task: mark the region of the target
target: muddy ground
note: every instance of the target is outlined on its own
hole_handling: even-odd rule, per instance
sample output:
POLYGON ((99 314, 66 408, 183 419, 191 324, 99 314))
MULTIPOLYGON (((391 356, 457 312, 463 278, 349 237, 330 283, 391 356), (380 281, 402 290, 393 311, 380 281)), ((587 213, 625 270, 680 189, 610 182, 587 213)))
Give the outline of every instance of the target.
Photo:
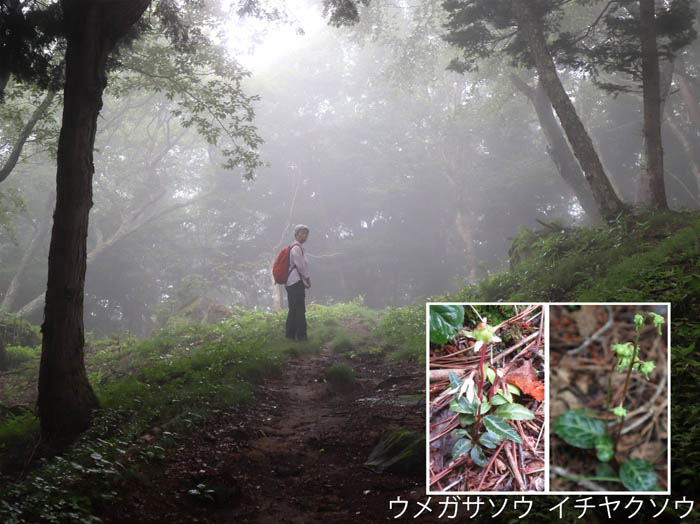
POLYGON ((292 359, 281 377, 268 381, 259 388, 255 403, 247 407, 223 413, 206 423, 193 435, 185 439, 161 461, 145 468, 133 479, 119 487, 117 501, 106 507, 101 516, 106 522, 231 523, 373 523, 393 520, 398 511, 390 508, 390 500, 423 500, 425 492, 424 470, 403 474, 374 472, 363 464, 382 436, 398 428, 423 432, 425 426, 424 371, 417 363, 386 363, 381 355, 362 355, 350 361, 356 373, 355 387, 346 392, 334 391, 324 380, 324 369, 340 358, 324 349, 320 354, 292 359))

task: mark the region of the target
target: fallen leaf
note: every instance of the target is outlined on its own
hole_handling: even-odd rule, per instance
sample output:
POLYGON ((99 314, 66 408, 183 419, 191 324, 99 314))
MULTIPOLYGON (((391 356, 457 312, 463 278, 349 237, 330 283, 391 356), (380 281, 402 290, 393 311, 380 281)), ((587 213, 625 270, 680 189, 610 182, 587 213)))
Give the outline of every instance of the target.
POLYGON ((530 395, 538 401, 544 400, 544 384, 539 381, 530 361, 525 359, 519 367, 508 371, 505 378, 506 382, 517 386, 523 392, 530 395))

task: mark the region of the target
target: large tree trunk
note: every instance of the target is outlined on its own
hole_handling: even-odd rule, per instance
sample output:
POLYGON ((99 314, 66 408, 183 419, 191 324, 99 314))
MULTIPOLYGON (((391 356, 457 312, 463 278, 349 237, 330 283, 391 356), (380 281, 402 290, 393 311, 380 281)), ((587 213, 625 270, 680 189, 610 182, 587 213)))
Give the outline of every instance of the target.
POLYGON ((49 256, 48 282, 45 303, 38 403, 42 435, 48 441, 61 445, 70 441, 88 426, 93 409, 98 406, 98 401, 89 383, 84 364, 84 339, 83 306, 89 209, 92 205, 93 150, 98 116, 102 106, 102 93, 106 84, 105 68, 108 56, 117 41, 140 17, 148 4, 149 0, 62 0, 67 40, 63 122, 58 144, 57 163, 57 197, 49 256))
POLYGON ((664 181, 663 152, 661 134, 661 102, 659 62, 656 38, 656 26, 654 0, 639 0, 640 11, 639 24, 642 55, 642 77, 644 120, 643 128, 646 162, 645 175, 642 183, 646 185, 650 204, 654 207, 660 209, 668 209, 664 181))
POLYGON ((625 208, 616 194, 605 172, 591 140, 559 78, 551 55, 540 27, 534 18, 529 3, 524 0, 515 0, 514 5, 518 24, 523 33, 535 62, 539 78, 557 114, 568 140, 589 184, 598 209, 601 216, 607 219, 613 218, 625 208))
POLYGON ((528 97, 534 107, 544 134, 548 144, 548 153, 561 176, 575 195, 586 214, 588 223, 597 224, 601 219, 598 208, 582 171, 568 144, 564 135, 553 113, 551 103, 540 81, 536 88, 532 88, 515 74, 511 74, 511 80, 515 87, 528 97))

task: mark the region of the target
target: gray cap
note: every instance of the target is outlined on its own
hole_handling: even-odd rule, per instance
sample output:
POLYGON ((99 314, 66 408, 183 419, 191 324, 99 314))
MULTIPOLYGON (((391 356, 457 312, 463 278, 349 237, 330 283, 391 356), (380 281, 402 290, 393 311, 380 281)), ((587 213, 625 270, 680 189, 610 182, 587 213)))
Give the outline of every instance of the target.
POLYGON ((299 224, 295 226, 294 231, 294 236, 296 236, 299 231, 303 229, 305 229, 308 231, 309 231, 309 227, 303 224, 299 224))

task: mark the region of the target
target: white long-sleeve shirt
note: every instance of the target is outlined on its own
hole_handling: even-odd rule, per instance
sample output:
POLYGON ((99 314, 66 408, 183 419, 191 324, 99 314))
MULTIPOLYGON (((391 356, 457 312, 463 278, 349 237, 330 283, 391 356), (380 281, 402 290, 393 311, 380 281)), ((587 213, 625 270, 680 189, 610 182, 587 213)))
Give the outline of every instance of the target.
POLYGON ((290 268, 293 268, 287 280, 286 286, 290 286, 298 282, 302 278, 308 281, 309 277, 308 265, 301 245, 297 242, 291 245, 290 254, 290 268))

